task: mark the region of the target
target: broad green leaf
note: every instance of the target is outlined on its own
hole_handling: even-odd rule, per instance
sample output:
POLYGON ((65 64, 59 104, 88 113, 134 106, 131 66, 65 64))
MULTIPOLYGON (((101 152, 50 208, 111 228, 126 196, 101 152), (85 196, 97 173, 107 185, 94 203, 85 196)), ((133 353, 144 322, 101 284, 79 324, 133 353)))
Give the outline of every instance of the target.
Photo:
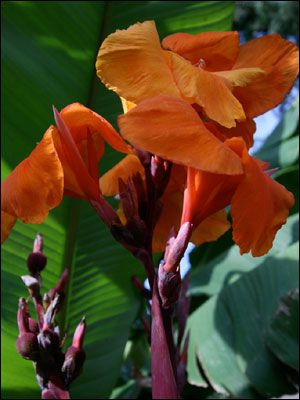
POLYGON ((292 192, 295 198, 295 203, 291 210, 290 211, 291 214, 300 212, 299 211, 299 165, 295 165, 279 170, 274 174, 274 179, 284 186, 291 192, 292 192))
POLYGON ((269 326, 266 332, 265 339, 266 343, 269 348, 281 361, 299 372, 299 288, 298 288, 288 293, 280 302, 279 305, 272 318, 269 326))
POLYGON ((299 96, 292 103, 289 109, 284 114, 276 128, 267 139, 261 149, 259 149, 254 156, 262 160, 270 162, 270 168, 286 167, 294 164, 299 156, 299 144, 298 139, 299 131, 299 96))
MULTIPOLYGON (((208 30, 230 30, 234 11, 234 2, 170 2, 166 1, 156 2, 53 1, 37 2, 7 1, 1 3, 2 13, 2 98, 5 105, 2 112, 1 124, 2 130, 2 180, 6 177, 33 149, 53 120, 51 104, 59 109, 74 102, 79 102, 95 110, 116 126, 116 116, 123 111, 117 95, 106 90, 95 75, 95 61, 99 45, 106 35, 118 29, 123 29, 139 21, 154 19, 161 38, 177 31, 196 33, 208 30)), ((49 216, 43 224, 35 226, 18 222, 3 247, 2 268, 2 360, 4 367, 2 371, 2 394, 4 398, 40 398, 40 392, 35 379, 31 362, 23 360, 16 351, 15 342, 18 334, 16 320, 18 297, 28 295, 19 276, 27 273, 26 259, 32 248, 32 243, 38 230, 43 234, 48 264, 43 274, 43 291, 53 287, 64 268, 69 267, 71 271, 65 308, 61 313, 60 322, 65 328, 69 323, 71 335, 84 313, 87 319, 85 346, 87 357, 83 373, 71 387, 71 397, 88 398, 108 397, 116 383, 121 365, 124 347, 128 337, 131 324, 138 310, 140 299, 131 286, 130 276, 134 274, 144 277, 143 268, 118 244, 113 241, 108 231, 86 203, 66 198, 57 209, 51 211, 49 216)), ((121 156, 108 147, 99 167, 101 173, 112 167, 121 156)))
MULTIPOLYGON (((282 366, 267 348, 264 341, 264 334, 279 303, 281 297, 299 286, 298 254, 299 250, 299 241, 276 255, 268 257, 263 264, 243 276, 237 281, 225 287, 219 294, 212 297, 201 306, 189 317, 188 324, 191 333, 188 358, 197 357, 208 380, 216 391, 224 394, 232 393, 236 396, 251 398, 255 398, 255 391, 265 398, 272 397, 277 397, 287 393, 293 393, 295 389, 288 381, 282 366)), ((188 365, 188 379, 190 382, 190 371, 188 365)))
POLYGON ((201 260, 198 265, 194 262, 190 278, 189 289, 189 293, 195 295, 211 295, 218 294, 225 286, 229 285, 241 277, 246 276, 248 272, 265 262, 270 257, 274 256, 288 247, 295 242, 299 240, 299 214, 295 214, 287 218, 287 223, 278 231, 272 247, 268 254, 262 257, 253 257, 249 254, 240 255, 239 249, 237 245, 232 246, 230 249, 222 253, 204 265, 201 260))

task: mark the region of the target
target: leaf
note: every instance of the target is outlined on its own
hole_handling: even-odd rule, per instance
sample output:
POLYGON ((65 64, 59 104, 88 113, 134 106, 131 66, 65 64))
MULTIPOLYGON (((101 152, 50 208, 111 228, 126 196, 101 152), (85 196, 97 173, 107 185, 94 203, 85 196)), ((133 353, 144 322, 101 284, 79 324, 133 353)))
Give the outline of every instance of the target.
MULTIPOLYGON (((31 152, 46 130, 54 122, 51 104, 59 110, 72 102, 79 102, 98 112, 116 126, 116 116, 122 112, 120 101, 114 93, 107 91, 97 78, 94 66, 99 45, 105 36, 116 29, 122 29, 141 20, 155 19, 161 38, 177 31, 196 33, 207 30, 230 30, 235 2, 196 2, 192 1, 180 2, 120 2, 67 1, 55 2, 14 1, 1 3, 2 15, 2 71, 3 75, 2 98, 5 104, 2 114, 2 129, 1 144, 3 149, 1 161, 3 179, 31 152)), ((71 397, 93 398, 108 397, 116 383, 122 361, 123 350, 141 300, 131 286, 129 278, 133 273, 144 277, 144 273, 139 263, 126 253, 121 246, 113 241, 108 231, 86 203, 66 198, 59 207, 51 211, 46 221, 38 226, 28 225, 18 222, 2 249, 2 319, 3 323, 2 358, 4 367, 2 374, 2 394, 4 398, 41 398, 31 362, 21 359, 15 348, 15 342, 18 334, 16 320, 18 297, 28 295, 19 276, 26 273, 26 259, 32 248, 33 240, 38 230, 44 235, 44 249, 49 261, 43 275, 43 291, 47 290, 54 286, 63 269, 68 266, 71 271, 65 309, 61 313, 61 326, 65 327, 70 323, 70 335, 84 313, 87 319, 87 328, 84 347, 87 355, 83 374, 71 386, 71 397)), ((109 170, 121 156, 108 147, 99 167, 100 173, 109 170)))
MULTIPOLYGON (((298 254, 299 248, 299 241, 276 255, 268 257, 262 264, 246 274, 234 283, 223 288, 220 294, 213 296, 195 311, 188 320, 188 327, 191 333, 190 337, 188 358, 197 357, 206 376, 213 388, 218 392, 225 394, 232 394, 239 397, 255 398, 256 390, 263 398, 277 397, 287 393, 293 393, 295 389, 289 384, 281 365, 264 344, 264 333, 269 324, 271 317, 276 310, 281 297, 299 286, 298 254)), ((190 382, 190 371, 188 365, 188 379, 190 382)))
POLYGON ((286 167, 294 164, 299 156, 299 138, 297 137, 299 122, 299 96, 292 103, 289 109, 284 114, 276 128, 266 140, 263 146, 254 155, 255 157, 267 162, 270 162, 270 168, 286 167))
POLYGON ((299 214, 295 214, 287 218, 287 223, 278 232, 274 241, 273 246, 267 255, 255 258, 248 254, 240 255, 238 246, 234 245, 228 250, 222 253, 204 265, 201 260, 198 264, 194 263, 191 273, 188 294, 199 295, 205 294, 210 296, 219 293, 223 288, 239 279, 258 266, 262 264, 270 257, 277 254, 285 249, 295 242, 299 240, 299 214))
POLYGON ((286 296, 282 298, 277 309, 272 317, 270 324, 267 329, 265 336, 266 344, 273 353, 283 362, 299 372, 299 288, 291 291, 286 296))

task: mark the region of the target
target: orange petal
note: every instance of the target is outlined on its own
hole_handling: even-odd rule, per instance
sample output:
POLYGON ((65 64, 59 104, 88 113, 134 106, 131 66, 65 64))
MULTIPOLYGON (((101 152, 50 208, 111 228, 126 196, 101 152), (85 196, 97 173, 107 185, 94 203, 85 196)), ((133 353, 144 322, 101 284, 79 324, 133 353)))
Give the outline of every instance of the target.
POLYGON ((1 244, 3 244, 9 235, 11 231, 17 220, 17 217, 13 216, 10 215, 2 211, 1 212, 1 244))
POLYGON ((275 107, 283 101, 292 88, 299 71, 299 49, 294 43, 283 39, 277 34, 272 34, 256 39, 250 41, 240 47, 240 51, 234 69, 254 67, 258 67, 265 71, 265 75, 259 78, 245 88, 236 88, 233 93, 239 100, 242 104, 248 118, 253 118, 275 107))
POLYGON ((60 137, 56 127, 51 125, 48 129, 48 131, 52 136, 53 142, 63 169, 64 175, 64 186, 65 194, 81 198, 86 199, 86 195, 83 191, 77 179, 71 164, 69 162, 67 155, 63 149, 60 137))
POLYGON ((100 190, 97 182, 94 181, 88 170, 88 165, 85 164, 77 146, 71 133, 67 125, 62 117, 58 112, 54 106, 53 107, 54 115, 59 135, 61 141, 62 147, 64 153, 68 164, 72 170, 81 189, 84 193, 87 200, 97 200, 100 194, 100 190))
POLYGON ((242 68, 238 69, 234 69, 234 70, 214 72, 213 74, 220 77, 224 78, 228 83, 229 87, 245 87, 249 85, 251 83, 255 81, 266 74, 262 69, 258 68, 242 68))
MULTIPOLYGON (((179 231, 183 200, 183 194, 179 192, 171 192, 173 193, 166 192, 163 197, 163 209, 154 231, 152 246, 154 252, 164 252, 170 229, 174 226, 179 231)), ((230 228, 230 224, 227 220, 227 214, 225 210, 221 210, 205 219, 195 230, 191 238, 191 241, 198 246, 202 243, 216 240, 230 228)))
POLYGON ((205 61, 205 69, 208 71, 214 71, 231 69, 238 55, 239 45, 239 35, 237 31, 230 32, 206 32, 195 35, 184 33, 178 33, 165 37, 162 42, 163 47, 172 51, 180 55, 194 64, 198 62, 200 58, 205 61))
POLYGON ((233 239, 239 245, 241 254, 249 252, 251 250, 254 257, 261 256, 267 253, 272 246, 276 233, 286 221, 289 214, 289 209, 294 205, 294 198, 293 194, 287 191, 284 186, 275 181, 262 171, 260 164, 248 154, 245 144, 244 145, 242 159, 245 173, 245 177, 239 185, 232 199, 231 213, 233 224, 233 239))
MULTIPOLYGON (((95 132, 99 135, 116 150, 125 153, 133 153, 132 149, 124 141, 108 121, 98 114, 84 106, 78 103, 74 103, 64 108, 60 113, 68 127, 76 144, 87 138, 88 128, 94 137, 95 132)), ((99 159, 103 153, 99 139, 94 142, 99 144, 100 148, 96 147, 98 154, 99 159)))
POLYGON ((187 179, 187 187, 184 193, 184 204, 182 216, 181 225, 189 220, 196 227, 209 216, 217 212, 230 204, 233 195, 238 185, 243 177, 243 175, 234 175, 234 176, 219 174, 214 174, 192 168, 188 168, 187 179))
POLYGON ((214 121, 228 128, 234 127, 236 124, 235 120, 240 121, 245 120, 245 115, 242 107, 240 103, 233 95, 228 87, 224 78, 212 73, 208 72, 201 68, 195 67, 191 63, 180 56, 174 53, 169 52, 168 55, 170 68, 171 68, 178 87, 183 97, 192 103, 196 103, 203 108, 203 110, 208 117, 214 121))
POLYGON ((63 184, 64 178, 62 166, 54 146, 51 131, 47 130, 42 140, 32 152, 28 158, 21 162, 1 184, 1 210, 15 217, 19 218, 25 223, 42 223, 48 215, 49 210, 59 205, 62 200, 63 194, 63 184))
POLYGON ((118 117, 118 122, 122 135, 137 148, 149 151, 165 159, 177 163, 207 171, 225 174, 239 174, 243 172, 241 164, 240 158, 235 154, 209 131, 205 127, 197 113, 187 102, 182 99, 162 95, 155 98, 146 100, 142 102, 127 113, 118 117))
POLYGON ((144 180, 145 173, 144 169, 141 163, 136 155, 132 154, 128 155, 111 169, 101 177, 99 182, 101 191, 105 196, 111 196, 115 195, 119 192, 118 179, 120 178, 126 183, 129 176, 135 173, 139 172, 144 180))
POLYGON ((205 242, 209 242, 217 240, 220 237, 226 232, 227 232, 231 225, 227 218, 227 212, 223 209, 211 215, 201 222, 195 230, 191 238, 191 242, 198 246, 205 242))
POLYGON ((162 199, 163 204, 163 208, 159 219, 155 228, 153 237, 152 246, 153 252, 164 252, 166 243, 167 242, 170 230, 174 226, 178 230, 180 226, 181 212, 182 210, 183 194, 179 192, 173 192, 171 193, 165 192, 162 199))
POLYGON ((114 33, 108 36, 103 42, 99 50, 96 63, 97 74, 107 88, 113 90, 120 96, 134 103, 162 94, 168 94, 172 96, 179 96, 179 92, 173 79, 172 75, 165 62, 158 35, 156 29, 154 21, 147 21, 130 26, 127 30, 118 30, 114 33))
POLYGON ((237 122, 236 127, 230 128, 231 129, 226 128, 223 126, 218 124, 217 126, 217 130, 221 133, 223 134, 223 138, 226 139, 234 137, 242 137, 244 140, 246 144, 248 149, 252 147, 254 143, 253 136, 256 130, 256 124, 254 120, 252 119, 245 119, 247 120, 241 122, 237 122))

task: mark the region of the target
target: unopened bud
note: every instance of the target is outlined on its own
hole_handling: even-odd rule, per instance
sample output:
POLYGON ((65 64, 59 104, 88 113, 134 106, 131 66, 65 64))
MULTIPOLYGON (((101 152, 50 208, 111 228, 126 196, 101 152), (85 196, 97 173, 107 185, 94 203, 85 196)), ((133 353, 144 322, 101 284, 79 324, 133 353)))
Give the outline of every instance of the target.
POLYGON ((16 347, 18 352, 24 359, 33 360, 38 360, 39 356, 39 348, 37 338, 35 334, 31 332, 25 332, 21 334, 20 335, 16 342, 16 347))
POLYGON ((167 308, 176 303, 178 299, 180 294, 181 284, 181 280, 180 271, 178 270, 174 272, 170 270, 170 272, 166 271, 164 267, 165 265, 161 263, 158 270, 158 289, 160 297, 162 301, 162 307, 167 308))
POLYGON ((36 274, 41 272, 45 267, 47 262, 47 258, 46 255, 41 252, 33 252, 31 253, 30 253, 27 259, 27 266, 31 275, 36 275, 36 274))
POLYGON ((173 242, 168 252, 168 256, 165 261, 166 261, 164 268, 168 272, 172 271, 175 272, 181 260, 188 245, 190 238, 192 234, 193 228, 192 224, 188 221, 182 225, 176 238, 173 242))
POLYGON ((85 321, 85 317, 83 317, 81 321, 77 327, 73 336, 72 346, 69 347, 65 355, 65 360, 62 369, 65 379, 65 383, 67 386, 75 379, 80 375, 82 371, 82 367, 85 360, 85 353, 82 347, 85 333, 86 326, 85 321))
POLYGON ((29 254, 27 261, 27 264, 30 274, 34 276, 35 275, 40 273, 44 268, 47 262, 47 257, 42 253, 43 245, 43 241, 42 234, 38 233, 34 242, 33 248, 33 252, 29 254))

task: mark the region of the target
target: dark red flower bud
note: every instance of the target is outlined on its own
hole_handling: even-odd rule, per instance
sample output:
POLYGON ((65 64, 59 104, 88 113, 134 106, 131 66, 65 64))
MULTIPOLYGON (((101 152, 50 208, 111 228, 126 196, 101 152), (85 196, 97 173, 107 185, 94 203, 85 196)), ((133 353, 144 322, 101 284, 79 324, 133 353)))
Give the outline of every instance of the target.
POLYGON ((33 252, 29 254, 27 261, 27 264, 30 274, 34 276, 35 275, 40 273, 44 268, 47 262, 47 257, 42 253, 43 245, 43 241, 42 234, 38 233, 34 242, 33 248, 33 252))
POLYGON ((39 356, 39 348, 37 338, 35 334, 29 331, 28 319, 29 314, 28 309, 26 302, 24 298, 19 298, 19 307, 17 316, 19 332, 20 332, 19 336, 16 342, 16 346, 17 350, 22 357, 26 359, 33 360, 38 360, 39 356))
POLYGON ((46 255, 41 252, 33 252, 31 253, 30 253, 27 259, 27 266, 31 275, 36 275, 36 274, 41 272, 45 267, 47 262, 47 258, 46 255))
POLYGON ((176 303, 178 299, 180 294, 181 284, 181 280, 180 271, 178 270, 174 272, 172 271, 169 272, 164 269, 165 264, 160 264, 158 271, 158 289, 160 297, 162 301, 162 307, 167 308, 176 303))
POLYGON ((24 359, 37 361, 39 358, 39 348, 36 335, 34 333, 30 332, 23 332, 18 338, 16 342, 16 347, 18 352, 24 359))
POLYGON ((191 236, 193 231, 193 225, 187 221, 181 226, 176 239, 172 243, 168 250, 168 256, 166 257, 164 269, 169 272, 171 271, 175 272, 181 260, 188 245, 191 236))
POLYGON ((85 317, 84 316, 81 321, 77 327, 73 336, 72 346, 69 347, 65 355, 65 360, 62 369, 65 379, 65 384, 68 385, 81 374, 83 364, 85 360, 85 353, 82 348, 83 342, 86 326, 85 321, 85 317))

